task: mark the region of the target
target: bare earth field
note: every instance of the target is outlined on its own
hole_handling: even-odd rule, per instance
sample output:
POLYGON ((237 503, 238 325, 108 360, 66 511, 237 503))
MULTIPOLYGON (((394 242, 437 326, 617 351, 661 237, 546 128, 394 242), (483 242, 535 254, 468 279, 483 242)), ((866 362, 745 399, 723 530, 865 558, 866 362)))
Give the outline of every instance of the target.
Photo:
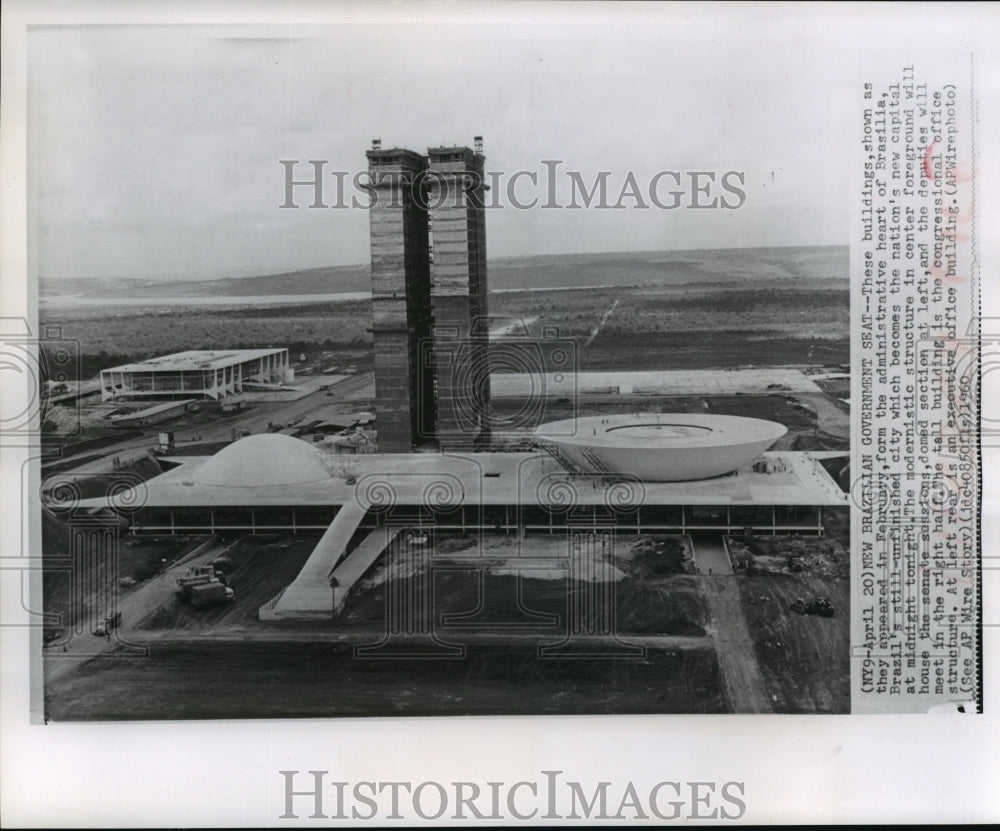
POLYGON ((258 609, 294 579, 315 547, 318 537, 297 537, 279 538, 258 536, 243 538, 239 544, 226 550, 226 555, 235 568, 226 576, 235 593, 235 600, 231 604, 213 607, 194 608, 174 597, 136 623, 136 629, 172 629, 203 630, 221 626, 257 624, 258 609))
MULTIPOLYGON (((108 600, 107 593, 96 581, 81 581, 68 560, 70 548, 68 525, 44 511, 42 517, 46 565, 43 571, 43 595, 46 613, 59 616, 60 626, 70 626, 74 617, 90 621, 98 612, 105 613, 108 600)), ((129 537, 117 547, 117 560, 113 566, 116 578, 130 578, 140 583, 153 577, 166 565, 173 564, 205 538, 178 535, 174 537, 129 537)), ((118 587, 120 595, 128 591, 124 588, 118 587)))
POLYGON ((494 715, 576 713, 702 713, 722 711, 714 652, 708 650, 648 651, 644 658, 631 660, 583 659, 540 660, 533 645, 471 646, 465 657, 452 660, 358 659, 350 646, 339 644, 312 644, 206 642, 197 644, 155 645, 147 659, 94 658, 46 695, 46 714, 55 721, 171 719, 453 715, 494 715))
MULTIPOLYGON (((556 256, 501 260, 490 264, 490 315, 500 321, 535 319, 528 328, 534 336, 549 328, 579 341, 581 369, 670 369, 807 363, 830 364, 848 361, 848 317, 847 248, 747 249, 556 256)), ((319 351, 340 351, 360 368, 370 366, 370 301, 364 300, 293 302, 297 294, 367 290, 367 268, 361 266, 226 280, 156 284, 149 281, 41 280, 40 323, 62 328, 62 337, 80 344, 82 377, 92 377, 100 368, 185 349, 238 348, 284 346, 313 360, 319 351), (160 296, 243 297, 240 305, 172 305, 156 298, 160 296), (59 297, 72 294, 126 299, 133 305, 76 305, 59 297), (247 298, 281 295, 290 299, 288 303, 251 302, 247 298)))
MULTIPOLYGON (((651 545, 636 538, 622 542, 620 562, 623 577, 618 586, 619 628, 625 641, 638 634, 646 649, 612 660, 587 654, 559 657, 540 656, 538 646, 560 643, 562 628, 549 626, 520 637, 462 638, 478 624, 495 624, 508 609, 516 576, 489 574, 482 617, 466 625, 439 626, 443 640, 466 644, 465 654, 450 659, 366 658, 354 653, 354 647, 377 644, 385 631, 385 579, 376 565, 365 589, 350 604, 350 612, 337 623, 319 623, 304 634, 274 626, 270 641, 248 637, 249 629, 268 637, 255 619, 257 605, 290 580, 316 541, 257 537, 242 540, 225 555, 236 564, 230 579, 242 600, 216 609, 191 609, 171 599, 138 623, 135 641, 152 634, 148 657, 118 657, 114 651, 90 659, 47 686, 46 713, 53 720, 280 717, 558 713, 725 712, 715 654, 704 634, 704 608, 677 542, 651 545), (348 638, 322 637, 347 630, 348 638), (676 643, 660 634, 684 635, 676 643)), ((444 572, 436 582, 434 617, 439 624, 445 615, 473 612, 477 597, 474 572, 444 572)), ((522 598, 530 611, 553 614, 564 623, 569 589, 565 579, 526 580, 522 598)), ((450 555, 469 548, 468 538, 448 545, 450 555)), ((538 538, 544 549, 555 544, 548 538, 538 538)))
POLYGON ((756 653, 769 692, 775 696, 773 707, 775 712, 798 713, 846 713, 850 707, 850 645, 849 641, 850 585, 847 578, 818 578, 809 576, 767 574, 740 577, 739 585, 744 609, 756 653), (836 613, 830 618, 795 613, 790 606, 797 598, 817 594, 829 598, 836 613))
MULTIPOLYGON (((556 656, 538 650, 561 642, 573 593, 589 590, 560 576, 517 578, 502 557, 489 567, 440 571, 435 576, 432 618, 441 643, 464 644, 464 653, 432 660, 357 654, 354 647, 377 645, 386 633, 385 566, 373 566, 338 622, 268 625, 256 621, 256 608, 289 581, 307 556, 315 540, 247 537, 226 551, 236 567, 230 576, 239 598, 233 605, 193 610, 171 598, 138 622, 129 639, 151 644, 148 656, 124 656, 113 648, 46 684, 46 716, 57 721, 124 719, 325 717, 375 715, 670 713, 732 712, 715 650, 734 648, 726 639, 725 621, 707 616, 722 581, 730 581, 745 611, 752 644, 734 646, 763 678, 763 691, 776 712, 844 712, 847 706, 846 580, 833 583, 806 575, 697 576, 680 537, 622 537, 613 556, 617 636, 556 656), (838 617, 823 619, 787 612, 790 601, 809 589, 833 592, 838 617)), ((469 538, 443 538, 441 557, 478 550, 469 538)), ((558 550, 560 539, 543 535, 525 539, 535 554, 558 550)), ((487 539, 484 553, 494 559, 510 543, 503 538, 487 539)), ((412 573, 395 585, 404 596, 412 573)))

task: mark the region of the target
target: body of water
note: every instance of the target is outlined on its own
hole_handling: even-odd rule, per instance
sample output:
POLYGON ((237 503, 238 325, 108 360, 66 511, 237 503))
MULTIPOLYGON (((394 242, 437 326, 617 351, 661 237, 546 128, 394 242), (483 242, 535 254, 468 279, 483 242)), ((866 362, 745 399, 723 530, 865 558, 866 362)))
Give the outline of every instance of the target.
POLYGON ((164 296, 98 297, 71 295, 40 296, 40 303, 55 306, 230 306, 271 305, 322 302, 344 302, 370 299, 370 292, 359 291, 319 294, 231 296, 196 295, 164 296))
MULTIPOLYGON (((44 295, 40 297, 40 304, 52 306, 247 306, 268 306, 272 305, 369 300, 372 294, 366 291, 314 294, 286 294, 237 296, 209 295, 125 296, 114 297, 77 295, 44 295)), ((585 288, 590 289, 612 288, 612 286, 561 286, 549 287, 492 289, 490 293, 510 293, 544 291, 571 291, 585 288)))

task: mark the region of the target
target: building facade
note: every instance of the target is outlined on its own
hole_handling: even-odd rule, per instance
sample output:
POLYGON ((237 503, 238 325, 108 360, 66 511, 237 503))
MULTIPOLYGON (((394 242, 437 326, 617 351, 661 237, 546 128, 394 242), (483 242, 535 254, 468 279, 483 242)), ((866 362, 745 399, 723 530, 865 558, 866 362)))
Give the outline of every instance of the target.
POLYGON ((221 399, 254 388, 265 388, 294 380, 287 349, 272 348, 254 350, 186 351, 100 371, 102 401, 121 399, 221 399))
POLYGON ((489 341, 485 219, 484 155, 465 147, 440 147, 429 149, 429 217, 433 250, 431 269, 435 381, 438 443, 444 450, 475 450, 484 448, 489 442, 490 384, 488 358, 489 341))
POLYGON ((367 153, 370 181, 373 192, 370 210, 372 300, 374 365, 379 427, 379 447, 384 452, 408 452, 435 435, 435 406, 432 375, 420 371, 422 345, 430 341, 432 316, 431 302, 428 219, 426 205, 419 191, 427 165, 426 157, 408 150, 374 148, 367 153))
MULTIPOLYGON (((771 464, 750 463, 724 476, 687 482, 645 482, 637 478, 569 472, 549 453, 417 453, 360 455, 343 464, 334 454, 285 434, 262 434, 238 440, 211 457, 189 457, 164 460, 175 467, 143 484, 141 499, 126 493, 79 501, 80 511, 112 511, 136 534, 297 534, 320 535, 314 549, 294 580, 259 610, 261 619, 328 617, 341 609, 350 586, 388 550, 396 534, 423 539, 421 554, 429 564, 434 550, 426 547, 436 535, 509 535, 519 541, 538 533, 592 542, 616 534, 779 534, 822 535, 828 509, 848 510, 848 496, 828 475, 816 455, 792 451, 764 455, 771 464)), ((546 567, 574 567, 567 560, 546 567)), ((446 553, 437 562, 456 564, 446 553)))

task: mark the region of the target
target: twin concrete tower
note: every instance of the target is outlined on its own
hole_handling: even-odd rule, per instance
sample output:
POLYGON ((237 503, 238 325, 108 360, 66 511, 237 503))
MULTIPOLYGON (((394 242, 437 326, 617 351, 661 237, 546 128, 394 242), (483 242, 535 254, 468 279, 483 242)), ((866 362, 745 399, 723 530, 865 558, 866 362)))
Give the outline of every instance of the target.
POLYGON ((443 450, 477 450, 489 442, 490 387, 488 361, 488 320, 484 196, 484 161, 481 139, 476 137, 475 150, 465 147, 430 147, 426 156, 406 149, 382 149, 378 139, 367 153, 372 197, 370 212, 373 333, 380 452, 404 452, 435 446, 443 450))

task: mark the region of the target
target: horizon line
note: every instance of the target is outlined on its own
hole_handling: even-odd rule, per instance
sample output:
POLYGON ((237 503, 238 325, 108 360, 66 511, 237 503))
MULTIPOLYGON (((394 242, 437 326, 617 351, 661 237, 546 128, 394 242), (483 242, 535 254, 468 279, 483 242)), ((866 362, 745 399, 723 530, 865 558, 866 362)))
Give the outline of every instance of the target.
MULTIPOLYGON (((757 250, 781 250, 803 248, 849 248, 849 243, 837 243, 749 246, 745 245, 689 248, 649 249, 634 249, 607 251, 580 251, 497 256, 492 258, 487 255, 487 264, 511 260, 525 260, 555 257, 687 253, 718 251, 757 250)), ((183 282, 201 282, 249 279, 287 274, 294 274, 327 269, 345 269, 370 268, 370 261, 343 264, 310 266, 281 271, 257 272, 224 276, 184 276, 172 274, 144 276, 66 275, 39 275, 37 280, 107 280, 146 281, 165 280, 183 282)))

